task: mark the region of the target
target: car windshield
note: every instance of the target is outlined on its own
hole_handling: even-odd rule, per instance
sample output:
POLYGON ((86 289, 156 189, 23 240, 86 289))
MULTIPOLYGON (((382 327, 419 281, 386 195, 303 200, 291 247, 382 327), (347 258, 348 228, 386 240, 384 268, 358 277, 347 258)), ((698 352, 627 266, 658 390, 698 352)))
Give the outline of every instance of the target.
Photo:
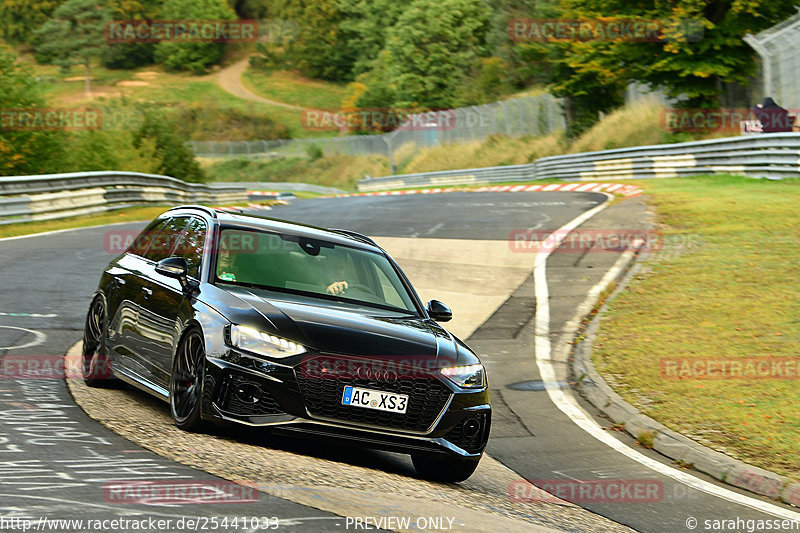
POLYGON ((331 300, 417 314, 413 300, 391 263, 382 254, 321 240, 240 228, 223 228, 220 235, 215 272, 216 282, 267 289, 331 300))

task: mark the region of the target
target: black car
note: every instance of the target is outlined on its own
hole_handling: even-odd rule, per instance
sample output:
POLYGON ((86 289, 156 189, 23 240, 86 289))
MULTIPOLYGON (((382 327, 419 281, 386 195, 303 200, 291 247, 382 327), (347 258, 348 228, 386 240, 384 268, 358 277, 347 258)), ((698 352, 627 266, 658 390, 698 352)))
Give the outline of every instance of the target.
POLYGON ((426 478, 455 481, 467 479, 476 468, 488 441, 491 413, 486 373, 477 356, 461 341, 438 324, 451 319, 450 309, 434 299, 424 307, 405 275, 391 257, 369 238, 351 231, 327 229, 199 206, 172 208, 154 220, 104 272, 87 314, 83 351, 83 377, 89 386, 105 386, 127 382, 168 402, 176 426, 196 432, 209 422, 269 427, 272 431, 348 441, 371 447, 410 454, 417 471, 426 478))

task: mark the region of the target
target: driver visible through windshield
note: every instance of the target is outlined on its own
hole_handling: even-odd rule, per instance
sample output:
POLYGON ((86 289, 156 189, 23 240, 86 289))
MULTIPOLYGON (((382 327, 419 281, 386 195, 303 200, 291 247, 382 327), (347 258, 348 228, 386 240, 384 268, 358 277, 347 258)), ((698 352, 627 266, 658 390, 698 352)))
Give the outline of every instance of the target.
POLYGON ((221 230, 216 265, 216 280, 220 282, 268 289, 372 306, 382 308, 417 313, 412 299, 392 265, 384 255, 370 251, 326 241, 238 228, 225 228, 221 230))

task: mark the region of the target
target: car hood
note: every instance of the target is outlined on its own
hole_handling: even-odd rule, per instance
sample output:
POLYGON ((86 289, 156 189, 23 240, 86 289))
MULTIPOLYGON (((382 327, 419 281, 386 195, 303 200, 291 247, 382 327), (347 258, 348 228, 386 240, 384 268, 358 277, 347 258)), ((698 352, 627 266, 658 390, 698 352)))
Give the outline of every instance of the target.
POLYGON ((245 288, 228 288, 225 292, 238 300, 238 305, 226 305, 233 315, 228 317, 232 322, 270 331, 280 336, 301 343, 312 350, 321 353, 350 355, 364 357, 388 357, 419 358, 428 362, 433 359, 439 362, 438 366, 451 366, 460 356, 472 355, 460 341, 432 320, 374 309, 345 307, 334 302, 318 304, 285 298, 276 298, 275 293, 245 288))

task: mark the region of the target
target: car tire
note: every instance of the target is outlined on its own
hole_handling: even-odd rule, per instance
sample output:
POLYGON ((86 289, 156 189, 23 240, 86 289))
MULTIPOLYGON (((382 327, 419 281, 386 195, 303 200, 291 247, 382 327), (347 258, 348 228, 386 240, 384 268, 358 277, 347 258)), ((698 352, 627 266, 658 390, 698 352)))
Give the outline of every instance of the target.
POLYGON ((89 307, 84 330, 81 365, 81 371, 84 382, 88 387, 109 388, 120 387, 121 381, 111 375, 111 365, 108 356, 107 341, 107 314, 104 300, 101 296, 97 296, 89 307))
POLYGON ((169 397, 170 413, 176 426, 183 430, 193 432, 202 432, 207 425, 202 419, 202 396, 205 360, 205 353, 203 337, 198 328, 192 327, 184 335, 177 349, 173 362, 169 385, 169 397))
POLYGON ((412 454, 412 461, 416 470, 423 478, 434 481, 455 482, 460 482, 469 478, 474 472, 481 458, 475 459, 441 458, 436 456, 432 456, 417 454, 412 454))

